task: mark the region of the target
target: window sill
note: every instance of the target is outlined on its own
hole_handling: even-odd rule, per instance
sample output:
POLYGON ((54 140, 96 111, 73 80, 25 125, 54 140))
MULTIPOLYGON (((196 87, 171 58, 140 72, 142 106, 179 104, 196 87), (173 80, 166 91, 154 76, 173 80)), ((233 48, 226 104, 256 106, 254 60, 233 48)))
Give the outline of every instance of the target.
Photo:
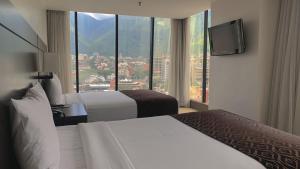
POLYGON ((208 109, 208 103, 204 103, 194 100, 190 100, 190 107, 199 111, 207 111, 208 109))

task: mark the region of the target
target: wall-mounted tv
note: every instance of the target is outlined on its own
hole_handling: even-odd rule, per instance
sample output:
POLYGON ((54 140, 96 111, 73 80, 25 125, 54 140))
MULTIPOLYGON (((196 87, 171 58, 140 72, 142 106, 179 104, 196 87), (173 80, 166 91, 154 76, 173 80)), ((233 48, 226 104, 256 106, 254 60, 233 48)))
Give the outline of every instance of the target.
POLYGON ((245 44, 243 28, 243 23, 242 19, 238 19, 233 21, 222 24, 215 26, 212 27, 208 29, 209 33, 210 48, 211 56, 217 56, 228 55, 244 53, 245 51, 245 44))

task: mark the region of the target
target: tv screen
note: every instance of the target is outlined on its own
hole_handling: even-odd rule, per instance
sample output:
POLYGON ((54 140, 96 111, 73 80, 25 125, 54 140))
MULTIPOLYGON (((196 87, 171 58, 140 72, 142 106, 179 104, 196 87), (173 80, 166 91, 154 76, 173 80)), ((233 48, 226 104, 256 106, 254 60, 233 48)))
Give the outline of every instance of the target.
POLYGON ((236 20, 209 28, 210 48, 211 56, 216 56, 229 55, 243 53, 245 52, 245 46, 243 28, 243 23, 242 19, 238 19, 240 20, 236 20))

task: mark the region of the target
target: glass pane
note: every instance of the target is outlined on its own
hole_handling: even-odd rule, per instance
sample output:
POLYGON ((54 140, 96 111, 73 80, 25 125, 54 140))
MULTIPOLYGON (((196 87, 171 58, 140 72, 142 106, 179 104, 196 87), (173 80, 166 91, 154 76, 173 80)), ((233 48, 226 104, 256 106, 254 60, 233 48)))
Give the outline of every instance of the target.
POLYGON ((191 99, 202 102, 202 89, 203 69, 203 56, 204 36, 204 12, 202 12, 198 14, 191 17, 190 28, 190 66, 191 83, 190 90, 190 95, 191 99))
POLYGON ((80 92, 95 90, 115 90, 115 15, 95 13, 83 13, 79 12, 78 15, 78 42, 79 54, 78 58, 79 64, 79 86, 80 92))
POLYGON ((76 64, 75 47, 75 17, 74 12, 70 12, 69 14, 70 18, 70 45, 71 51, 72 67, 72 78, 73 90, 71 91, 76 92, 76 64))
POLYGON ((124 16, 119 16, 119 49, 118 72, 118 82, 119 90, 124 90, 131 89, 129 90, 144 89, 149 89, 149 72, 150 50, 150 37, 151 19, 148 17, 124 16))
POLYGON ((153 68, 153 90, 167 94, 168 94, 168 73, 170 61, 170 42, 171 24, 171 20, 166 18, 155 18, 154 43, 154 47, 153 68))

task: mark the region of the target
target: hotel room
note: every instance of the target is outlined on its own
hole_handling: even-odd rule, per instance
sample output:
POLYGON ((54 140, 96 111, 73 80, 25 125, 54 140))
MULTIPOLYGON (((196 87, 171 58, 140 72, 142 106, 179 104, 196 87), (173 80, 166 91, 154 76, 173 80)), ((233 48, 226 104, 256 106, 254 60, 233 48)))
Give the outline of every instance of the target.
POLYGON ((0 169, 300 169, 300 0, 84 0, 0 0, 0 169))

